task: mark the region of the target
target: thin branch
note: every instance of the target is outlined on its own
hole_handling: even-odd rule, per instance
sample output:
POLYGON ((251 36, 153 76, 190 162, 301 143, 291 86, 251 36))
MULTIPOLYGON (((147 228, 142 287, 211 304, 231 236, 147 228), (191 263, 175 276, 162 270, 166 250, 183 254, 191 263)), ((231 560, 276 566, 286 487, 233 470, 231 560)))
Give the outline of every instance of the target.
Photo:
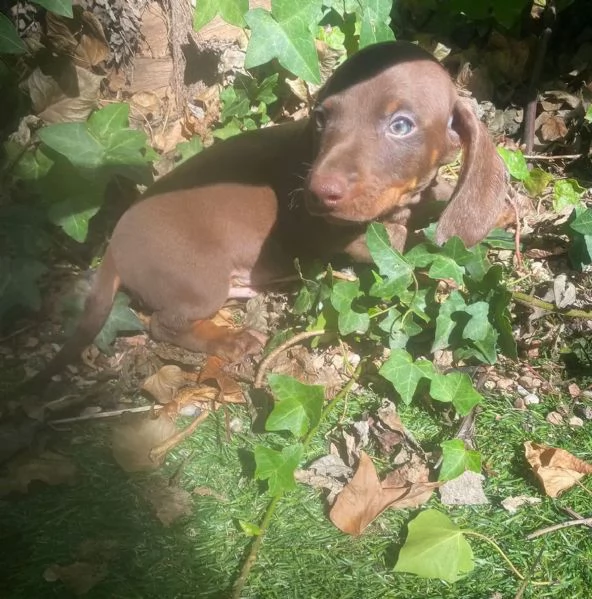
POLYGON ((584 154, 569 154, 567 155, 524 155, 524 158, 528 161, 547 161, 570 160, 575 160, 581 158, 584 154))
POLYGON ((126 413, 139 413, 153 410, 156 411, 164 408, 164 405, 157 404, 155 405, 143 406, 95 413, 82 415, 80 416, 60 419, 52 420, 47 423, 50 425, 55 425, 72 423, 120 416, 126 413))
POLYGON ((260 363, 254 385, 255 388, 261 388, 265 374, 280 354, 287 349, 307 339, 325 334, 327 331, 323 329, 322 330, 306 331, 300 333, 291 338, 276 348, 260 363))
POLYGON ((521 292, 512 292, 512 298, 517 302, 528 307, 541 309, 548 312, 571 318, 592 319, 592 311, 577 309, 572 309, 566 310, 558 308, 553 304, 521 292))
POLYGON ((570 520, 541 529, 538 530, 526 536, 526 540, 531 540, 549 533, 566 528, 574 526, 592 526, 592 518, 586 518, 582 519, 570 520))

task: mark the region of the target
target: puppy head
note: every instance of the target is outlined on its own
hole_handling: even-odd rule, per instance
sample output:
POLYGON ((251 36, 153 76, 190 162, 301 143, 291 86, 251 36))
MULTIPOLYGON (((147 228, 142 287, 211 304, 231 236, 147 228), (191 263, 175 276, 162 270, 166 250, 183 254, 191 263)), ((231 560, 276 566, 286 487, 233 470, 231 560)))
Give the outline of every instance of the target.
POLYGON ((465 159, 457 189, 439 224, 437 238, 440 243, 457 234, 469 245, 481 239, 495 223, 504 201, 504 169, 493 144, 484 129, 468 107, 460 101, 448 74, 431 55, 414 45, 404 42, 388 42, 368 47, 355 55, 339 67, 320 92, 311 120, 316 136, 317 154, 308 177, 306 204, 311 213, 338 223, 366 222, 388 216, 401 207, 418 201, 420 193, 433 179, 439 166, 453 159, 461 144, 465 150, 465 159))

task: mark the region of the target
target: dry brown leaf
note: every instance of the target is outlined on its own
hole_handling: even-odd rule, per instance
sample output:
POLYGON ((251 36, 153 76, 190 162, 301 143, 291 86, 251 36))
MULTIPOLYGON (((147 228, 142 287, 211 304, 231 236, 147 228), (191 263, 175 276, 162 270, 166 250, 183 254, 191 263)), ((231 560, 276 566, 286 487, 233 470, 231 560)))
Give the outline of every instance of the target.
POLYGON ((239 384, 223 370, 224 360, 216 356, 209 356, 199 375, 198 382, 202 383, 214 380, 224 395, 235 395, 240 394, 242 397, 242 390, 239 384))
POLYGON ((31 98, 34 110, 42 120, 48 123, 79 121, 84 121, 95 107, 100 93, 100 86, 105 76, 95 74, 80 67, 73 65, 69 68, 60 70, 59 77, 49 74, 44 74, 39 67, 32 72, 24 84, 31 98))
POLYGON ((393 473, 381 484, 371 459, 365 452, 361 452, 358 468, 353 478, 344 488, 338 496, 330 511, 330 519, 339 529, 348 534, 359 535, 379 515, 388 507, 407 507, 419 505, 427 500, 438 483, 406 483, 400 480, 401 475, 393 473), (402 486, 395 486, 393 482, 398 485, 403 482, 402 486))
POLYGON ((563 119, 560 116, 554 115, 549 117, 541 126, 541 138, 545 141, 555 141, 563 138, 567 135, 568 131, 567 127, 563 119))
POLYGON ((6 466, 7 476, 0 479, 0 498, 12 492, 27 493, 29 484, 33 481, 41 481, 49 485, 72 484, 76 474, 77 468, 68 457, 49 451, 45 451, 38 456, 29 455, 17 457, 6 466))
POLYGON ((524 442, 525 456, 537 478, 541 483, 547 495, 551 497, 556 497, 564 491, 569 489, 578 481, 585 476, 592 473, 592 465, 574 456, 565 450, 531 442, 524 442))
POLYGON ((187 491, 177 486, 168 485, 168 481, 160 477, 154 477, 143 489, 143 494, 145 498, 150 504, 155 514, 164 526, 170 526, 174 521, 180 517, 191 514, 192 508, 191 494, 187 491))
POLYGON ((105 563, 96 564, 85 562, 75 562, 66 566, 62 566, 55 564, 48 567, 43 574, 44 579, 49 582, 53 582, 61 580, 65 586, 77 595, 84 595, 107 576, 107 567, 105 563))
POLYGON ((80 6, 73 6, 73 18, 65 18, 49 11, 46 14, 46 40, 51 50, 58 54, 63 54, 74 59, 77 64, 84 68, 95 66, 109 57, 109 46, 105 37, 102 26, 97 18, 91 12, 83 10, 80 6))
POLYGON ((179 388, 187 383, 187 379, 182 369, 175 365, 165 365, 154 374, 147 378, 141 388, 149 393, 161 404, 166 404, 172 401, 179 388))
POLYGON ((157 469, 165 458, 163 454, 162 460, 152 461, 149 456, 151 450, 172 436, 176 434, 177 430, 172 418, 162 409, 155 418, 152 414, 139 416, 124 413, 120 423, 113 427, 112 436, 112 452, 115 459, 122 469, 128 472, 132 472, 157 469))

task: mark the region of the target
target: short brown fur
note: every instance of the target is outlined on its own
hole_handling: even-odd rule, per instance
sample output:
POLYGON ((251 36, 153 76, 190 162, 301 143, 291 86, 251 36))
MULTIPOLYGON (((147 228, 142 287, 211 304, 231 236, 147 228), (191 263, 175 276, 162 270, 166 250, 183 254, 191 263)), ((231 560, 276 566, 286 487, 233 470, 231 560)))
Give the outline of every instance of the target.
POLYGON ((150 326, 153 337, 196 351, 207 351, 233 361, 258 350, 261 341, 250 331, 231 332, 214 325, 209 319, 229 297, 246 297, 280 278, 293 274, 293 259, 328 259, 341 252, 360 262, 370 260, 363 238, 367 224, 374 219, 385 224, 394 247, 404 249, 410 224, 422 221, 425 208, 441 195, 434 184, 438 166, 453 159, 461 146, 465 154, 459 182, 439 222, 436 235, 439 243, 457 234, 470 246, 482 239, 495 224, 503 210, 506 184, 504 167, 486 131, 463 100, 459 98, 447 73, 428 53, 403 41, 368 47, 344 63, 321 90, 315 112, 310 119, 246 133, 206 149, 154 184, 141 201, 125 213, 115 228, 110 244, 96 275, 78 330, 44 371, 32 383, 44 381, 78 356, 83 347, 92 341, 106 320, 116 291, 121 285, 153 312, 150 326), (402 117, 415 126, 410 135, 396 136, 393 121, 402 117))

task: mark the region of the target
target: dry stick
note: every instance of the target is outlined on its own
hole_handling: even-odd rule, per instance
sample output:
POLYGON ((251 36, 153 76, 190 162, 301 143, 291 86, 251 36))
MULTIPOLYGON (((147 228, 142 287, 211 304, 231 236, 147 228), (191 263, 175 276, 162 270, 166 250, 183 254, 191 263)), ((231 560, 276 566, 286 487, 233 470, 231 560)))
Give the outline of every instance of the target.
MULTIPOLYGON (((258 534, 251 545, 248 555, 244 562, 238 577, 233 587, 231 599, 240 599, 242 591, 246 583, 252 568, 255 563, 259 549, 277 507, 285 492, 281 492, 280 494, 273 497, 268 506, 260 525, 258 534)), ((342 399, 347 396, 352 386, 357 382, 365 362, 361 361, 356 368, 352 376, 341 390, 329 403, 324 409, 316 425, 311 428, 302 443, 305 448, 308 445, 320 425, 342 399)))
POLYGON ((543 553, 545 547, 541 547, 535 559, 531 565, 515 596, 514 599, 522 599, 524 593, 531 579, 535 569, 539 563, 543 553))
POLYGON ((534 146, 535 124, 538 93, 537 89, 549 40, 553 32, 552 28, 555 18, 555 8, 553 0, 549 0, 545 9, 543 17, 546 25, 539 39, 538 47, 527 94, 527 103, 524 112, 524 121, 523 142, 525 145, 525 154, 531 154, 534 146))
MULTIPOLYGON (((566 506, 567 507, 562 507, 560 508, 574 519, 580 520, 584 520, 585 518, 580 514, 574 510, 566 506)), ((588 524, 585 525, 591 528, 592 528, 592 523, 588 524)))
POLYGON ((150 460, 157 463, 172 449, 186 438, 190 436, 195 430, 199 424, 206 420, 211 411, 206 409, 193 419, 192 421, 188 426, 167 439, 164 442, 150 450, 149 455, 150 460))
POLYGON ((582 525, 583 526, 592 526, 592 518, 585 518, 583 519, 579 519, 567 521, 538 530, 526 536, 526 540, 531 540, 544 535, 548 533, 563 529, 569 527, 582 525))
POLYGON ((155 411, 163 409, 165 406, 157 404, 158 405, 143 406, 96 413, 67 418, 52 420, 47 423, 50 425, 57 425, 99 419, 114 417, 123 415, 125 413, 139 413, 153 410, 155 411))
POLYGON ((546 161, 569 160, 576 160, 582 157, 584 154, 570 154, 568 155, 523 155, 524 159, 528 161, 546 161))
POLYGON ((510 193, 508 197, 508 201, 512 207, 514 212, 515 218, 515 222, 516 228, 514 237, 516 266, 521 269, 523 262, 520 246, 521 226, 520 220, 520 216, 518 204, 516 200, 516 194, 514 190, 510 187, 510 193))
POLYGON ((265 374, 272 364, 282 352, 306 339, 323 335, 328 331, 322 330, 306 331, 298 334, 286 341, 271 352, 260 364, 254 384, 254 388, 261 388, 265 374))
POLYGON ((592 319, 592 311, 588 311, 579 309, 572 309, 566 310, 560 309, 551 303, 545 301, 530 295, 519 292, 512 292, 512 298, 519 303, 531 307, 537 308, 563 316, 574 318, 592 319))

